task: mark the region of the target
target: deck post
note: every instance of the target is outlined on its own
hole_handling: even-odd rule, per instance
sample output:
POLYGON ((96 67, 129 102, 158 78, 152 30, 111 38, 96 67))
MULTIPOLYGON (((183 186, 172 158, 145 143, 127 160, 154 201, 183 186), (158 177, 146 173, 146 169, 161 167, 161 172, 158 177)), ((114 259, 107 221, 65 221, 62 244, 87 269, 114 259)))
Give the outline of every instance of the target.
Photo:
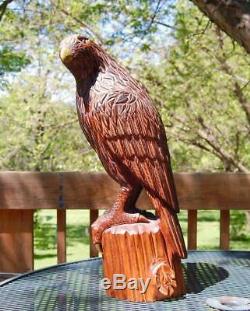
POLYGON ((33 242, 33 216, 34 210, 19 210, 12 209, 8 210, 0 209, 0 271, 7 273, 21 273, 33 270, 34 265, 33 242))

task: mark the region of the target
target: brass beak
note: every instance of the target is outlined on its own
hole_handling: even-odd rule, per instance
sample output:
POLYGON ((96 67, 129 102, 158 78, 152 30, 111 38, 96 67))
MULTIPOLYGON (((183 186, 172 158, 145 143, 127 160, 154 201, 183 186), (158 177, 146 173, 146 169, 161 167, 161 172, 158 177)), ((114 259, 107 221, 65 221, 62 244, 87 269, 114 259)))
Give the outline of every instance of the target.
POLYGON ((73 57, 72 54, 71 49, 67 47, 62 47, 60 51, 60 57, 62 61, 62 62, 67 63, 71 61, 73 57))

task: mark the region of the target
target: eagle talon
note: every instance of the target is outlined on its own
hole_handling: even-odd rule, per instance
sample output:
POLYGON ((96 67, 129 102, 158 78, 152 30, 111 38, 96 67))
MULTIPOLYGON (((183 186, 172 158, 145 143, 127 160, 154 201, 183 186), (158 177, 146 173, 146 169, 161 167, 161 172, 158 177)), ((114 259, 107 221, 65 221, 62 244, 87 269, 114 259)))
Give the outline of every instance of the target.
POLYGON ((150 221, 149 219, 139 213, 134 214, 126 213, 112 213, 111 211, 99 217, 91 226, 91 230, 93 242, 97 249, 102 253, 101 240, 102 242, 102 233, 107 229, 113 226, 118 225, 124 224, 143 223, 149 223, 150 221))
POLYGON ((137 221, 137 223, 149 223, 150 221, 148 218, 140 214, 139 215, 137 221))
POLYGON ((102 234, 103 230, 102 229, 100 225, 99 227, 99 223, 96 222, 91 225, 91 232, 93 243, 99 251, 100 246, 99 248, 97 245, 101 245, 102 234))

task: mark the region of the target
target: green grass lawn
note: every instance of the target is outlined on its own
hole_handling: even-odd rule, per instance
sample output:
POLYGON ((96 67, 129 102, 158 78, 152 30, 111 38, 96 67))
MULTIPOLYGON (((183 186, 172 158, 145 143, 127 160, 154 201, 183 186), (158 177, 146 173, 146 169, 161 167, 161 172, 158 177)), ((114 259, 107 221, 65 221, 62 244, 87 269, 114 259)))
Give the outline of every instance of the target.
MULTIPOLYGON (((39 225, 35 230, 35 269, 55 264, 57 263, 56 254, 56 211, 47 210, 43 210, 39 212, 39 225)), ((90 257, 89 256, 89 235, 88 231, 89 219, 89 211, 83 210, 67 210, 67 256, 67 261, 74 261, 90 257)))
MULTIPOLYGON (((39 220, 35 230, 35 269, 36 269, 56 264, 56 211, 48 210, 43 210, 38 213, 39 220)), ((88 231, 89 219, 89 211, 83 210, 67 210, 67 261, 74 261, 83 259, 89 257, 89 235, 88 231)), ((219 243, 219 212, 215 211, 198 211, 198 249, 210 249, 208 250, 218 249, 219 243)), ((243 212, 231 212, 231 237, 230 245, 231 249, 241 249, 250 250, 250 233, 242 233, 243 231, 244 218, 245 216, 243 212)), ((187 226, 187 213, 183 210, 179 215, 179 217, 185 238, 186 240, 187 226)))

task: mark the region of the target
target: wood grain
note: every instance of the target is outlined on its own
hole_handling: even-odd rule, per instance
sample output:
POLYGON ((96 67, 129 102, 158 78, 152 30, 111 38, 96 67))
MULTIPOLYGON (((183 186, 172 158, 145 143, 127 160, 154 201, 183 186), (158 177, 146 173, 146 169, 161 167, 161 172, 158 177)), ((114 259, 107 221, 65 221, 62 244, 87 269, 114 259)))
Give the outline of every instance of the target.
POLYGON ((8 273, 19 273, 28 271, 33 270, 33 260, 34 256, 33 251, 33 210, 4 210, 0 209, 0 271, 8 273))
MULTIPOLYGON (((0 172, 0 196, 1 198, 0 209, 58 209, 63 203, 63 207, 67 209, 108 209, 113 203, 119 191, 118 185, 105 173, 82 173, 76 172, 54 173, 26 172, 0 172)), ((181 209, 192 210, 212 210, 216 209, 225 210, 235 209, 250 210, 250 174, 238 173, 214 173, 210 174, 188 173, 179 173, 174 175, 180 207, 181 209)), ((138 201, 138 207, 145 209, 154 209, 146 196, 143 192, 138 201)))
POLYGON ((141 286, 136 289, 114 289, 114 282, 109 290, 106 291, 107 295, 120 299, 124 299, 137 302, 147 302, 182 296, 185 292, 185 288, 181 264, 179 258, 169 258, 164 239, 162 235, 157 221, 153 221, 149 224, 142 223, 114 226, 104 231, 102 243, 103 247, 104 273, 105 277, 113 281, 113 274, 122 274, 126 276, 126 282, 131 278, 141 278, 145 281, 150 278, 149 285, 145 293, 141 293, 141 286))

